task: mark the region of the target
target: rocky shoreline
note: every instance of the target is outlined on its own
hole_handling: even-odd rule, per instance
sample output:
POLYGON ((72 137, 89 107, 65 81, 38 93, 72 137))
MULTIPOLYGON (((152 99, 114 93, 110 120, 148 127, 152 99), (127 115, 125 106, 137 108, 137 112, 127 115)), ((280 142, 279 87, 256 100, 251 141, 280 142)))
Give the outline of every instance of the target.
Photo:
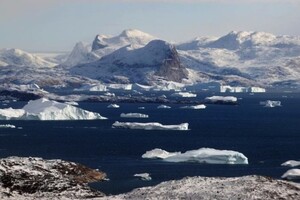
POLYGON ((106 196, 102 192, 91 189, 87 183, 105 180, 106 174, 97 170, 91 169, 80 164, 61 160, 46 160, 41 158, 23 157, 9 157, 0 160, 0 199, 6 199, 10 200, 19 199, 94 199, 105 200, 146 199, 150 200, 165 199, 216 199, 220 200, 231 199, 262 199, 267 200, 280 199, 285 200, 296 199, 300 199, 300 184, 256 175, 226 178, 222 177, 186 177, 180 180, 175 180, 163 182, 155 186, 146 187, 134 189, 133 191, 123 194, 111 196, 106 196))

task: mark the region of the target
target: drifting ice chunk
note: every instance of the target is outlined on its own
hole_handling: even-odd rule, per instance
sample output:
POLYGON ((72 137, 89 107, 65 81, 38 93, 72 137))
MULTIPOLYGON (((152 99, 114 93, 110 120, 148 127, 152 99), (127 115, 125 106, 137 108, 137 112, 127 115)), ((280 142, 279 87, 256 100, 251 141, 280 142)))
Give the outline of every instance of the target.
POLYGON ((282 178, 285 179, 291 180, 294 179, 300 179, 300 169, 291 169, 289 170, 282 175, 282 178))
POLYGON ((21 109, 11 109, 13 108, 5 109, 0 109, 0 119, 10 120, 10 119, 33 120, 85 120, 102 119, 106 119, 106 118, 97 113, 91 112, 69 105, 65 103, 61 103, 43 98, 37 100, 31 101, 21 109))
POLYGON ((274 101, 269 100, 265 101, 261 101, 260 104, 261 105, 262 105, 266 107, 272 108, 273 107, 281 106, 281 102, 279 101, 274 101))
POLYGON ((161 109, 170 109, 172 107, 164 105, 160 105, 156 108, 161 109))
POLYGON ((218 102, 230 103, 234 103, 237 102, 237 98, 232 96, 213 96, 211 97, 206 97, 205 100, 206 100, 213 103, 218 102))
POLYGON ((16 128, 16 126, 15 125, 7 124, 0 124, 0 128, 16 128))
POLYGON ((293 167, 300 166, 300 161, 290 160, 288 161, 287 161, 281 164, 282 166, 293 167))
POLYGON ((110 105, 106 107, 108 108, 119 108, 120 106, 116 104, 110 104, 110 105))
POLYGON ((149 151, 142 155, 142 158, 151 158, 153 159, 158 158, 168 162, 195 162, 211 164, 248 164, 248 158, 246 157, 241 153, 235 151, 225 150, 218 150, 210 148, 201 148, 197 150, 186 151, 185 153, 177 152, 171 152, 171 153, 160 149, 156 149, 149 151))
POLYGON ((66 102, 64 103, 71 105, 76 106, 80 105, 76 102, 72 101, 70 102, 66 102))
POLYGON ((203 104, 199 104, 201 105, 189 106, 184 106, 180 108, 182 109, 204 109, 207 107, 203 104))
POLYGON ((197 95, 192 93, 186 92, 177 92, 179 93, 175 93, 170 96, 179 97, 185 97, 189 98, 193 97, 197 97, 197 95))
POLYGON ((141 173, 139 174, 134 174, 134 177, 139 177, 142 179, 140 180, 149 181, 153 179, 151 178, 149 173, 141 173))
POLYGON ((138 107, 138 109, 145 109, 145 107, 138 107))
POLYGON ((146 123, 130 122, 120 122, 116 121, 112 126, 114 128, 120 128, 135 129, 152 130, 188 130, 188 123, 184 123, 177 125, 163 125, 159 123, 155 122, 146 123))
POLYGON ((120 117, 125 118, 148 118, 149 116, 145 114, 137 113, 128 113, 124 114, 126 113, 121 113, 120 117))

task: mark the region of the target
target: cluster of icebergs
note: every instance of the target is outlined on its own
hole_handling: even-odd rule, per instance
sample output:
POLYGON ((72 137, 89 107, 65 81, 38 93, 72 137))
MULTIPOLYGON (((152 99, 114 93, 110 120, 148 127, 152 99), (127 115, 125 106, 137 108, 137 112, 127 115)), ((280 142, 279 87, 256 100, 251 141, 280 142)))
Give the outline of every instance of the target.
POLYGON ((53 101, 43 98, 35 100, 30 101, 21 109, 14 109, 12 108, 0 109, 0 119, 3 120, 88 120, 103 119, 107 119, 98 113, 92 112, 70 105, 70 104, 53 101))
POLYGON ((228 150, 220 150, 209 148, 199 148, 201 149, 187 151, 183 153, 179 152, 170 152, 160 149, 156 148, 156 149, 151 150, 142 155, 142 158, 155 159, 162 159, 163 161, 170 162, 194 162, 210 164, 248 164, 248 158, 241 153, 239 152, 228 150))
MULTIPOLYGON (((282 178, 285 179, 292 180, 296 179, 300 179, 300 169, 291 169, 289 170, 282 175, 282 178)), ((282 166, 291 167, 296 167, 300 166, 300 161, 290 160, 288 161, 287 161, 281 164, 282 166)))

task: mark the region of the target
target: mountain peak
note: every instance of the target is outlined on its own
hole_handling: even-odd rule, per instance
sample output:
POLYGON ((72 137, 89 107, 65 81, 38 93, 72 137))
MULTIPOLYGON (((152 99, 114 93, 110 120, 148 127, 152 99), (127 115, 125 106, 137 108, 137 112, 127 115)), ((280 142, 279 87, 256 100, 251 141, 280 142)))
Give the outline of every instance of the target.
POLYGON ((126 29, 124 30, 123 30, 121 34, 118 36, 123 37, 133 38, 148 37, 154 37, 149 34, 136 29, 126 29))

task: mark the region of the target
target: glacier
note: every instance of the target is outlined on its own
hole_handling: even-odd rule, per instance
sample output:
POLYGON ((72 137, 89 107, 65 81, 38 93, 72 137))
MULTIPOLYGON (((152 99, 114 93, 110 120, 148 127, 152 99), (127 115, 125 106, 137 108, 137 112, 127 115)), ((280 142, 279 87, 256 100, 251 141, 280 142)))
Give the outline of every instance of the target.
POLYGON ((209 148, 199 148, 201 149, 187 151, 183 153, 179 152, 168 152, 164 150, 160 149, 155 149, 148 151, 142 155, 142 158, 155 159, 162 159, 163 161, 170 162, 196 162, 208 164, 248 164, 248 158, 241 153, 236 151, 226 150, 220 150, 209 148))
POLYGON ((65 103, 61 103, 43 98, 35 100, 30 101, 21 109, 16 109, 10 108, 4 109, 0 109, 0 119, 5 120, 88 120, 103 119, 107 119, 99 114, 81 109, 71 105, 65 103))
POLYGON ((119 122, 117 121, 112 124, 113 129, 114 128, 118 128, 133 129, 152 130, 176 130, 185 131, 189 130, 188 128, 189 124, 188 123, 184 123, 176 125, 163 125, 159 123, 155 122, 142 123, 134 122, 119 122))

